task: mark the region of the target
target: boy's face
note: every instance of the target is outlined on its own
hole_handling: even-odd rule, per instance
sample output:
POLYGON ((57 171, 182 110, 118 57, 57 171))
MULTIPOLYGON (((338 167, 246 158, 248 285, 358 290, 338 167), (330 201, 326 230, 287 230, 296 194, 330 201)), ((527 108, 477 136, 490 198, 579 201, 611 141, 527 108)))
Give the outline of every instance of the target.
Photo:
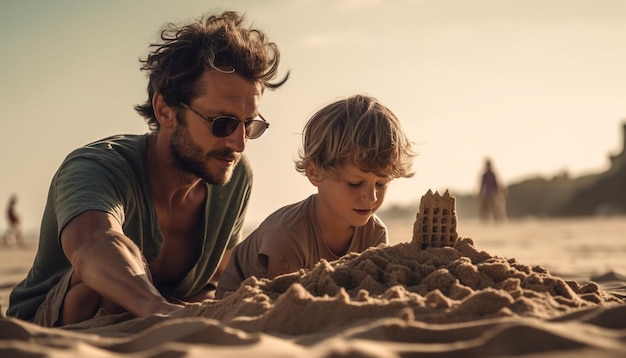
POLYGON ((318 181, 308 176, 312 183, 318 188, 318 198, 319 212, 325 213, 326 220, 336 220, 335 224, 347 223, 351 226, 359 227, 365 225, 370 218, 382 205, 390 179, 385 177, 380 177, 375 174, 362 171, 354 165, 350 164, 340 167, 336 178, 325 176, 318 181))

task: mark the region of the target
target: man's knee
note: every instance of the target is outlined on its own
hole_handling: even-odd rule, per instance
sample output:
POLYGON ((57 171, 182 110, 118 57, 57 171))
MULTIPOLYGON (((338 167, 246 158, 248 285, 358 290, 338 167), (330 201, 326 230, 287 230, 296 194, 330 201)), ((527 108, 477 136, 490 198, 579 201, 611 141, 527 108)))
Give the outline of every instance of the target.
POLYGON ((65 325, 80 322, 94 317, 101 305, 102 300, 102 296, 90 288, 82 282, 79 282, 72 285, 68 290, 64 299, 61 311, 61 325, 65 325))

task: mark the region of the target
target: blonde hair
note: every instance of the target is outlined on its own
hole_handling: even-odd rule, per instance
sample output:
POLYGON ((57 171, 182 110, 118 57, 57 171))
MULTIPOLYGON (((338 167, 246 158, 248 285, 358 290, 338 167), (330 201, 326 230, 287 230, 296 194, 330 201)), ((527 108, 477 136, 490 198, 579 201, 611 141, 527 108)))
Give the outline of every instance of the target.
POLYGON ((355 164, 361 171, 374 173, 378 176, 390 178, 409 177, 413 176, 412 161, 415 154, 412 149, 412 144, 406 136, 398 119, 390 110, 373 97, 365 95, 354 95, 330 104, 322 108, 309 119, 304 128, 302 147, 299 152, 299 158, 296 162, 296 170, 304 174, 309 165, 313 165, 324 175, 336 177, 338 167, 347 164, 355 164))

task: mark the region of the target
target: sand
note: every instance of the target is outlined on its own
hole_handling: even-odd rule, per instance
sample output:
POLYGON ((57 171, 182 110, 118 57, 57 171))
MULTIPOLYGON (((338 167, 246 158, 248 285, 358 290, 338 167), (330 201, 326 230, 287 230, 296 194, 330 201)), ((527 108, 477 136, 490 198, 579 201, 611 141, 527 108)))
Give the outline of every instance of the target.
MULTIPOLYGON (((392 246, 373 248, 361 254, 352 254, 334 262, 322 262, 312 270, 281 276, 273 280, 247 279, 239 290, 218 301, 211 300, 189 306, 170 317, 134 318, 126 314, 103 317, 60 329, 47 329, 11 318, 0 318, 0 357, 18 356, 171 357, 213 355, 231 357, 261 356, 312 357, 351 356, 362 357, 460 357, 522 356, 527 357, 626 357, 626 262, 625 217, 568 220, 528 220, 484 227, 475 222, 459 223, 460 238, 455 246, 422 250, 410 242, 412 221, 387 221, 392 239, 392 246)), ((32 260, 32 249, 4 249, 0 255, 0 303, 5 310, 7 289, 22 276, 32 260)))

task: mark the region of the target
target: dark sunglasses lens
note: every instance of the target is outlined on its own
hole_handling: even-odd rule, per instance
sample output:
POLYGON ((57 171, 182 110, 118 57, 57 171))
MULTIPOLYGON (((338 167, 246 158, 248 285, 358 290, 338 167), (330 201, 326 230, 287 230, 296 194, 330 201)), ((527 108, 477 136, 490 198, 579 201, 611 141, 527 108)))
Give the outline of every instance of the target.
POLYGON ((267 122, 266 122, 259 120, 253 120, 246 123, 246 136, 250 139, 254 139, 258 138, 264 133, 268 126, 267 122))
POLYGON ((217 137, 224 137, 228 136, 233 133, 236 129, 240 122, 236 119, 231 117, 218 117, 213 121, 212 130, 213 134, 217 137))

